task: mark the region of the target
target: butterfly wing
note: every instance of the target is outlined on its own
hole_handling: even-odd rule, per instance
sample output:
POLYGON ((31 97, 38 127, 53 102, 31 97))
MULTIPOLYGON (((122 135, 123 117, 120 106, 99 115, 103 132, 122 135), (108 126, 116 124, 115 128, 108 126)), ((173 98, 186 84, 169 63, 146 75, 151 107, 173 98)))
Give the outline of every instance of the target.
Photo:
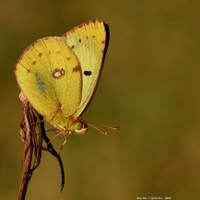
POLYGON ((82 95, 80 104, 76 112, 73 116, 80 116, 85 110, 91 101, 97 87, 101 72, 109 41, 109 28, 107 24, 101 20, 92 20, 82 24, 74 28, 65 34, 61 39, 68 45, 69 45, 76 55, 80 63, 82 71, 83 86, 82 91, 82 95))
POLYGON ((26 96, 29 101, 38 112, 46 117, 48 122, 53 117, 57 116, 52 124, 57 127, 57 124, 59 124, 63 117, 67 118, 75 112, 80 104, 81 99, 82 87, 82 73, 80 65, 76 56, 72 50, 62 41, 60 37, 49 37, 38 40, 28 47, 24 52, 18 61, 16 65, 15 71, 15 75, 18 83, 21 89, 26 96))

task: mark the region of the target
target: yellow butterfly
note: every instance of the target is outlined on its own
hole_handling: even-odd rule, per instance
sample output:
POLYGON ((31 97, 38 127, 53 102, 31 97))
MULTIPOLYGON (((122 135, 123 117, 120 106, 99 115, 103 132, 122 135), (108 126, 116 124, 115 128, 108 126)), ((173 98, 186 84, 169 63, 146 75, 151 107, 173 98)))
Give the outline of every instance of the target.
POLYGON ((17 62, 15 69, 15 73, 16 79, 21 90, 35 109, 48 121, 57 129, 70 133, 73 131, 80 134, 85 133, 88 129, 88 124, 80 117, 88 106, 95 92, 100 76, 109 41, 109 29, 108 24, 101 20, 95 19, 77 26, 65 34, 61 37, 48 37, 37 40, 25 50, 17 62))

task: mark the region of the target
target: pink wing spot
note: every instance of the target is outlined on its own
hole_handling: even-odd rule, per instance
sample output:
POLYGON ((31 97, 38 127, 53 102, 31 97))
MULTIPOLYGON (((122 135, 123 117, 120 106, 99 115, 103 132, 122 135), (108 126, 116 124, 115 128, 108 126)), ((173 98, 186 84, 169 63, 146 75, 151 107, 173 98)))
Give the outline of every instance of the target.
POLYGON ((52 75, 54 78, 59 78, 65 75, 65 70, 63 68, 59 69, 57 68, 53 70, 52 75))

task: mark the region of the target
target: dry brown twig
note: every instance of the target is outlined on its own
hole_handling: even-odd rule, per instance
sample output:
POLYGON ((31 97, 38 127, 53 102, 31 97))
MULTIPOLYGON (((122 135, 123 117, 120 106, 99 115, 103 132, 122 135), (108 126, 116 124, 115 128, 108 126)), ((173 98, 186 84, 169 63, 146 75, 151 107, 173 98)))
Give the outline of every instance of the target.
POLYGON ((23 108, 22 119, 20 126, 20 132, 21 138, 24 144, 24 153, 22 161, 22 173, 20 185, 18 195, 18 200, 23 200, 25 199, 29 181, 30 181, 32 175, 34 170, 38 167, 41 161, 42 154, 42 150, 44 150, 48 151, 55 157, 56 157, 59 163, 61 170, 61 192, 63 188, 65 181, 64 170, 62 161, 60 156, 55 150, 48 137, 47 137, 44 125, 43 117, 37 113, 37 112, 31 105, 24 94, 21 92, 19 96, 19 97, 23 104, 23 108), (46 143, 45 148, 43 148, 42 143, 43 145, 43 141, 46 143))

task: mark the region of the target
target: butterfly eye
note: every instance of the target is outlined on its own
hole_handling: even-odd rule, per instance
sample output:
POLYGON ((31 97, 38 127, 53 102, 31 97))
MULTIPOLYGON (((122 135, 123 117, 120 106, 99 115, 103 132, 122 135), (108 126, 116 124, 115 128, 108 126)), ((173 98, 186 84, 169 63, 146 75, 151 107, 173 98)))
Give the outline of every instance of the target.
POLYGON ((75 132, 80 135, 85 134, 88 130, 87 124, 81 122, 77 122, 76 124, 75 122, 74 128, 75 132))

